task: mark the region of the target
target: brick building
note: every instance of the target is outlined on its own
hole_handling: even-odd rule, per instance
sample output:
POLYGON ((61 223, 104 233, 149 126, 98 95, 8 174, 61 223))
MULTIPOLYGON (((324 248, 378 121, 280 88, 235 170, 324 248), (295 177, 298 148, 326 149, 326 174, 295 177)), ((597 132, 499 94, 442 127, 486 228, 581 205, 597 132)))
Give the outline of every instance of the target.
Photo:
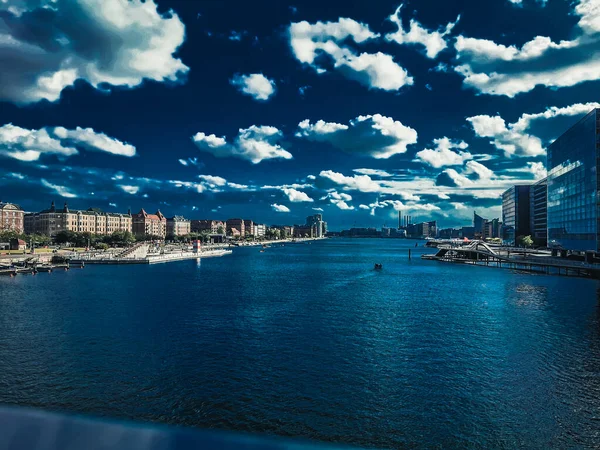
POLYGON ((15 231, 19 233, 24 233, 24 212, 18 205, 10 203, 0 202, 0 231, 15 231))
POLYGON ((132 218, 130 214, 110 213, 104 212, 96 208, 90 208, 87 210, 71 210, 65 202, 63 209, 57 209, 52 201, 50 208, 37 213, 25 214, 24 221, 25 232, 29 234, 33 233, 42 234, 53 237, 61 231, 85 232, 98 235, 106 235, 111 234, 116 231, 132 231, 132 218))
POLYGON ((158 236, 164 239, 166 236, 167 221, 164 215, 159 210, 154 214, 149 214, 142 208, 138 213, 132 215, 132 232, 137 236, 143 237, 148 236, 158 236))

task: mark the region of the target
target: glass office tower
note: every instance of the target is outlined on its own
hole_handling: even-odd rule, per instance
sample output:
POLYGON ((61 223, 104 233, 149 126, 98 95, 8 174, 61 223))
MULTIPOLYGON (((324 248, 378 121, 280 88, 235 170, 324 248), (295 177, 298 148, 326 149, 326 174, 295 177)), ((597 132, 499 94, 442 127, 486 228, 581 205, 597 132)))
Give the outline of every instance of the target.
POLYGON ((548 182, 548 246, 574 250, 590 250, 599 251, 598 202, 598 178, 597 173, 600 142, 599 138, 600 118, 597 108, 589 113, 550 145, 547 152, 548 182))
POLYGON ((532 238, 537 246, 547 246, 547 179, 545 178, 531 185, 530 198, 531 207, 530 214, 530 225, 532 238))
POLYGON ((506 244, 514 245, 517 237, 530 235, 530 190, 531 186, 527 185, 516 185, 504 192, 502 196, 502 218, 503 228, 502 239, 506 244))

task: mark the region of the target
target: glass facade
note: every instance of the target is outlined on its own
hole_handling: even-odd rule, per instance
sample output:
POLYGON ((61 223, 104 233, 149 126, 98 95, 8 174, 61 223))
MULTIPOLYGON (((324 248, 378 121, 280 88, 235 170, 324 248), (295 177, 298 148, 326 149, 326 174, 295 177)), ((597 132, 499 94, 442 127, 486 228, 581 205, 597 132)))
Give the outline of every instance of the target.
POLYGON ((530 235, 530 190, 531 186, 527 185, 518 185, 510 188, 502 194, 502 217, 503 229, 502 238, 505 243, 514 245, 517 237, 530 235))
POLYGON ((530 216, 531 226, 531 235, 536 245, 543 246, 547 246, 547 179, 545 178, 532 185, 530 194, 531 206, 530 216))
POLYGON ((600 218, 598 212, 598 180, 597 173, 600 123, 597 109, 589 113, 555 141, 548 148, 548 246, 575 250, 600 250, 598 246, 598 222, 600 218))

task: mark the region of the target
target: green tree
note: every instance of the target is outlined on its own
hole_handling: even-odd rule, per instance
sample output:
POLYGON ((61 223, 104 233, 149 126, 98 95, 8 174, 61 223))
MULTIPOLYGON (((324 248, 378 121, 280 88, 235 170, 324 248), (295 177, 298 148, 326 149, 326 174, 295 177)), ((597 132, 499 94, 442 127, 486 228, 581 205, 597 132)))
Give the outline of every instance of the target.
POLYGON ((528 236, 524 236, 522 240, 522 244, 526 247, 531 247, 533 244, 533 240, 531 236, 529 234, 528 236))

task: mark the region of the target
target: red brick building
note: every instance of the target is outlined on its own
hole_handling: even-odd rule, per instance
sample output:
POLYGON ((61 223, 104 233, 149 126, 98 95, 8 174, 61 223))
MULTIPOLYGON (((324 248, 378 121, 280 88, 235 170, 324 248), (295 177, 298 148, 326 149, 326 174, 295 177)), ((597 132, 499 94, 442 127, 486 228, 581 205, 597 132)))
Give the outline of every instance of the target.
POLYGON ((166 236, 167 220, 160 210, 153 214, 149 214, 142 208, 139 213, 132 215, 132 231, 135 236, 158 236, 164 239, 166 236))
POLYGON ((0 231, 15 231, 19 233, 24 233, 24 211, 17 205, 9 203, 0 202, 0 231))

